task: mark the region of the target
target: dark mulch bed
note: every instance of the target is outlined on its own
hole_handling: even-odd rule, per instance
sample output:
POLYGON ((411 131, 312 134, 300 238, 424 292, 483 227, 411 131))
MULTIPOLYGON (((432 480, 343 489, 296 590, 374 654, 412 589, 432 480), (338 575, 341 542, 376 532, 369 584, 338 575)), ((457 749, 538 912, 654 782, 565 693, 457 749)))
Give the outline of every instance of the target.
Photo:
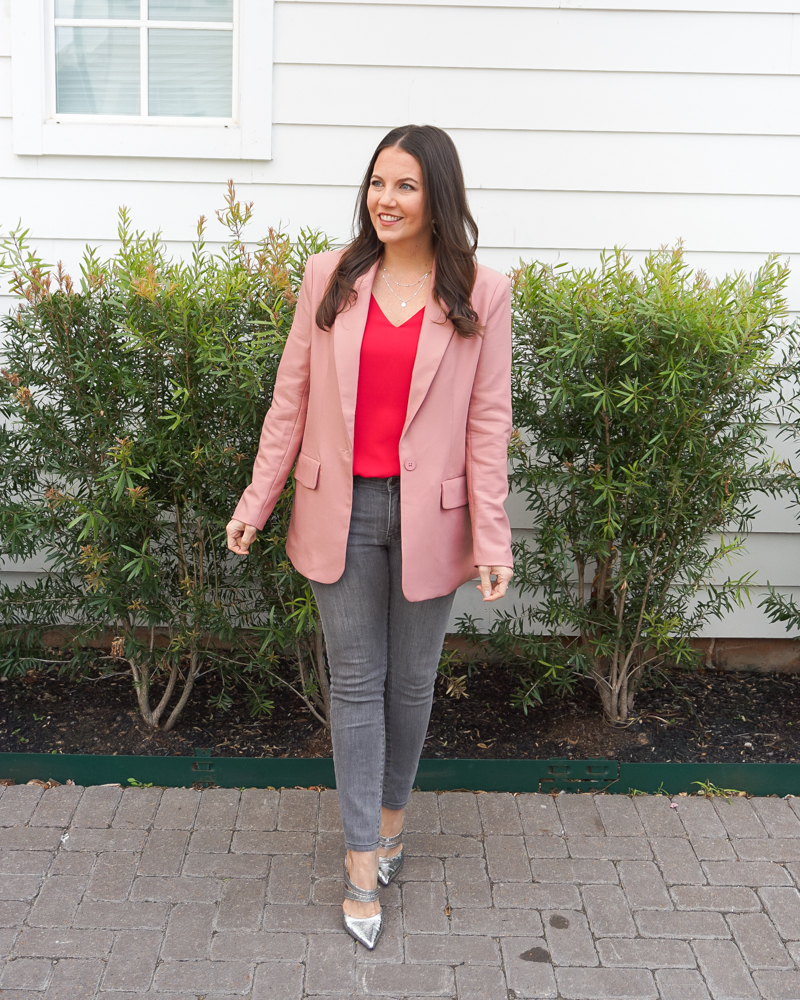
MULTIPOLYGON (((467 682, 468 698, 452 699, 439 683, 424 757, 499 758, 605 757, 622 761, 729 762, 733 761, 796 762, 800 759, 800 676, 675 672, 639 694, 634 721, 624 730, 604 725, 595 693, 585 688, 566 700, 553 697, 527 715, 509 705, 516 682, 503 665, 483 665, 467 682)), ((210 709, 203 680, 174 730, 167 734, 147 728, 136 713, 134 693, 127 677, 70 682, 49 674, 32 671, 25 678, 0 682, 0 752, 47 752, 148 755, 192 755, 195 747, 210 748, 218 756, 330 756, 330 739, 293 694, 275 688, 273 717, 254 720, 248 714, 243 692, 235 694, 233 705, 226 713, 210 709)))

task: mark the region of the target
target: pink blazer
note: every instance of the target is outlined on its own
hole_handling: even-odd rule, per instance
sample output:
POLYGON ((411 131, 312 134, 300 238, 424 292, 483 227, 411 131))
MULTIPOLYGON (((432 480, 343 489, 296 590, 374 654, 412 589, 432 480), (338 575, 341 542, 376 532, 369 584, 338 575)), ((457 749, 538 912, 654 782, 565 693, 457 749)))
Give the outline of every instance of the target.
MULTIPOLYGON (((445 595, 476 575, 476 565, 512 565, 510 525, 503 505, 508 493, 507 452, 512 425, 510 389, 511 358, 510 279, 480 265, 471 301, 486 332, 468 340, 458 335, 431 295, 425 307, 404 428, 400 439, 403 591, 408 600, 416 601, 445 595)), ((271 406, 265 418, 251 480, 232 516, 261 530, 267 520, 295 462, 296 490, 286 550, 297 570, 311 580, 327 583, 337 582, 344 570, 352 500, 353 439, 361 345, 377 264, 356 282, 357 302, 339 314, 331 331, 320 330, 315 321, 316 311, 341 251, 317 254, 308 260, 292 327, 280 363, 271 406)))

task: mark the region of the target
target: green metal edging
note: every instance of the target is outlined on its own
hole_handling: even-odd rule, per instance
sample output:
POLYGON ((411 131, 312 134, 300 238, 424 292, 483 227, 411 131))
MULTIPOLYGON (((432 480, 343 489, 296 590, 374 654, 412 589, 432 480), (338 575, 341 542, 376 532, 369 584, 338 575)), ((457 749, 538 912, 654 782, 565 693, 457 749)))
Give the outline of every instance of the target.
MULTIPOLYGON (((422 759, 417 773, 416 786, 421 790, 447 791, 456 789, 505 792, 600 791, 623 794, 634 792, 673 794, 698 791, 698 783, 710 783, 720 789, 736 790, 755 795, 800 795, 800 764, 736 763, 629 763, 604 760, 422 759)), ((335 787, 333 761, 329 758, 272 758, 212 757, 209 751, 198 750, 195 757, 0 753, 0 778, 10 778, 21 784, 32 779, 70 781, 80 785, 118 783, 126 787, 132 778, 136 783, 170 787, 202 786, 235 787, 335 787)))

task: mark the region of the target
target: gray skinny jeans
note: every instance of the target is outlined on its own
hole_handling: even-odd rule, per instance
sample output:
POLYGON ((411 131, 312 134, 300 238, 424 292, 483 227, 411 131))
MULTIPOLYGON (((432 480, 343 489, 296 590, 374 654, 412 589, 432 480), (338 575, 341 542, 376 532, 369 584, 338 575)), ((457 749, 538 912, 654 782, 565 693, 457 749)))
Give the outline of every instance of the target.
POLYGON ((323 624, 331 676, 331 723, 336 783, 347 849, 370 852, 378 847, 381 806, 394 811, 405 808, 411 792, 429 720, 439 659, 455 593, 410 603, 401 592, 400 476, 386 479, 354 477, 353 501, 344 574, 333 585, 310 581, 323 624))

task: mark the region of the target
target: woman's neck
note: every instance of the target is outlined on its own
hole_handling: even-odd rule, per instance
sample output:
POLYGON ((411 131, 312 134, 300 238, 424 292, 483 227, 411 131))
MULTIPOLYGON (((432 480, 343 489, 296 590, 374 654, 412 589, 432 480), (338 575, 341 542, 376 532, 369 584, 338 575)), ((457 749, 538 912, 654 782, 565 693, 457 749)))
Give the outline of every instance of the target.
POLYGON ((382 257, 382 264, 385 269, 399 279, 419 277, 431 270, 434 258, 432 243, 427 242, 413 246, 395 245, 391 244, 385 245, 382 257))

